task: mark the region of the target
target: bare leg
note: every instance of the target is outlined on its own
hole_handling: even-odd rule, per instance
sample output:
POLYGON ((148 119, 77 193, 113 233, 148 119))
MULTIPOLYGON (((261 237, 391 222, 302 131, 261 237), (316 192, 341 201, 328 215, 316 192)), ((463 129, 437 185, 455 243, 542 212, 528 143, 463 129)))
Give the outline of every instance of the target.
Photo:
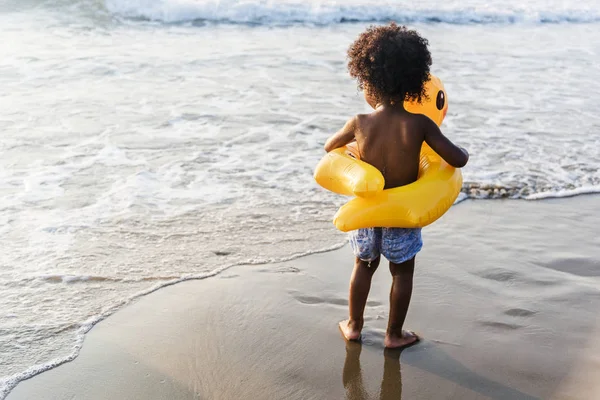
POLYGON ((380 262, 380 256, 376 259, 369 263, 356 258, 353 272, 351 277, 349 295, 349 319, 339 323, 339 326, 344 336, 347 340, 358 340, 364 323, 363 315, 367 300, 371 284, 372 277, 380 262))
POLYGON ((394 348, 403 347, 415 343, 420 339, 412 332, 402 330, 402 329, 411 299, 413 282, 414 266, 415 259, 414 258, 401 264, 397 264, 390 262, 390 270, 393 280, 390 296, 390 312, 388 326, 384 343, 387 348, 394 348))

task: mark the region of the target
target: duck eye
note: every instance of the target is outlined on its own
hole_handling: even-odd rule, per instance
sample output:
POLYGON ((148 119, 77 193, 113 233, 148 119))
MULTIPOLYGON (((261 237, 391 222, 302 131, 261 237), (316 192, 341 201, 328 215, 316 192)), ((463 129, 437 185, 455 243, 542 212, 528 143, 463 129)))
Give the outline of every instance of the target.
POLYGON ((439 91, 437 95, 436 102, 436 106, 438 110, 442 110, 444 108, 445 104, 445 94, 443 91, 439 91))

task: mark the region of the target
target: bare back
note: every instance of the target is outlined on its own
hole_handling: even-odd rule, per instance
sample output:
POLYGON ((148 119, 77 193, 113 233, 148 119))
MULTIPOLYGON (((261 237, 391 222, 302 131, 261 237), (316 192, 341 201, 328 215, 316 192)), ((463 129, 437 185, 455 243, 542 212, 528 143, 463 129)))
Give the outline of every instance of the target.
POLYGON ((404 110, 397 110, 383 107, 370 114, 358 116, 355 137, 360 154, 362 160, 376 167, 384 176, 386 189, 406 185, 417 180, 419 168, 420 150, 425 137, 425 133, 419 117, 404 110))

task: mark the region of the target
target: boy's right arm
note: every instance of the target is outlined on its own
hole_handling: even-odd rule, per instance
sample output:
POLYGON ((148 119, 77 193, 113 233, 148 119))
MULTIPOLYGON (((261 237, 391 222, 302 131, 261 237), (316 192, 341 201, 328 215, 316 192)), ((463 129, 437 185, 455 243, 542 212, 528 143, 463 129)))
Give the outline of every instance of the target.
POLYGON ((425 134, 424 137, 426 143, 440 156, 450 165, 456 168, 462 168, 468 163, 469 155, 465 149, 454 144, 446 137, 442 133, 437 125, 432 120, 424 116, 423 121, 425 134))

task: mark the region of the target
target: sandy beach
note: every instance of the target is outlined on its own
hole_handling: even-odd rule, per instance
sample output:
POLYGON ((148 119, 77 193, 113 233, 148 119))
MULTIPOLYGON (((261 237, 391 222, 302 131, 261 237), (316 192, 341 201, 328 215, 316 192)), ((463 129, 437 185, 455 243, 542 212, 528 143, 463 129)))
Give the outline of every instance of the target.
POLYGON ((120 399, 499 399, 600 399, 600 356, 599 325, 600 287, 598 195, 573 198, 540 202, 514 201, 467 201, 457 206, 424 233, 425 247, 418 257, 415 288, 406 326, 419 332, 425 340, 403 352, 385 351, 382 345, 388 310, 389 273, 383 263, 375 277, 366 312, 367 319, 362 344, 343 342, 336 323, 346 316, 348 281, 353 261, 348 246, 336 251, 308 256, 280 264, 234 267, 213 278, 181 283, 148 295, 97 325, 88 335, 78 359, 19 384, 7 398, 11 400, 120 399))

